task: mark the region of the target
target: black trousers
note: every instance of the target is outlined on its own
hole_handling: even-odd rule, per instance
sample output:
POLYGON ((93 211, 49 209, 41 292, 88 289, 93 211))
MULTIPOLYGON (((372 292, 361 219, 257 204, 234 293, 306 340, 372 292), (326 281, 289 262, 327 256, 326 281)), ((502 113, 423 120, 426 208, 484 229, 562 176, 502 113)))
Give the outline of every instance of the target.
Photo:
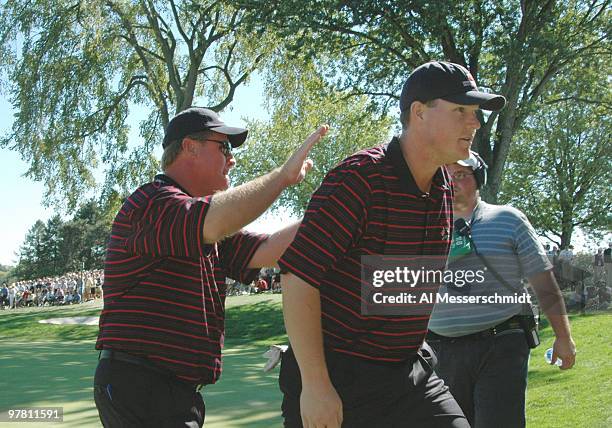
POLYGON ((439 359, 439 364, 436 368, 437 373, 446 383, 472 426, 476 428, 522 428, 526 427, 525 408, 525 398, 530 350, 523 331, 508 331, 492 336, 479 338, 473 336, 465 337, 428 339, 439 359))
MULTIPOLYGON (((441 379, 436 376, 432 368, 435 363, 435 358, 430 348, 426 345, 414 361, 396 364, 376 363, 342 354, 330 352, 326 353, 326 361, 331 380, 343 403, 343 428, 397 428, 402 427, 435 428, 439 427, 452 428, 470 428, 460 408, 441 379)), ((282 357, 279 381, 280 388, 284 395, 282 409, 285 428, 302 428, 300 409, 301 379, 298 365, 291 348, 282 357)))
POLYGON ((141 366, 118 360, 102 359, 98 364, 94 379, 94 397, 101 421, 104 427, 147 427, 186 427, 195 428, 204 426, 205 407, 201 394, 186 384, 141 366))

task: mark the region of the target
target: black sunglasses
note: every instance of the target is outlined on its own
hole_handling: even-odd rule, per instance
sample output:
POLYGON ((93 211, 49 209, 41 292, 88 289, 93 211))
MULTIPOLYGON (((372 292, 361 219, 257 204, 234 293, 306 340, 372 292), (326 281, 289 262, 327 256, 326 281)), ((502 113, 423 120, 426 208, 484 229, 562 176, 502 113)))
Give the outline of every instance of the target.
POLYGON ((215 142, 221 145, 221 151, 226 158, 232 156, 232 148, 230 143, 229 140, 223 140, 207 139, 203 141, 208 141, 215 142))

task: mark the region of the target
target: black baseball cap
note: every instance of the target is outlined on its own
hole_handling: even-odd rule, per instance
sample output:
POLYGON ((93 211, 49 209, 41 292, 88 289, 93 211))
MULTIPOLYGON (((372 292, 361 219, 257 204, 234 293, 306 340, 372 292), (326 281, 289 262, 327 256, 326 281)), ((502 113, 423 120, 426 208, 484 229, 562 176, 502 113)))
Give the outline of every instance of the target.
POLYGON ((166 128, 163 143, 164 148, 172 142, 172 141, 182 139, 188 135, 201 131, 210 130, 227 135, 231 145, 234 148, 238 147, 243 144, 249 131, 243 128, 226 126, 218 114, 212 110, 201 107, 191 107, 179 113, 171 119, 166 128))
POLYGON ((414 101, 427 102, 438 98, 461 105, 479 105, 482 110, 500 111, 506 104, 506 99, 501 95, 486 93, 479 90, 473 77, 466 68, 458 64, 439 61, 431 61, 416 68, 410 75, 404 84, 400 98, 400 111, 408 110, 414 101))

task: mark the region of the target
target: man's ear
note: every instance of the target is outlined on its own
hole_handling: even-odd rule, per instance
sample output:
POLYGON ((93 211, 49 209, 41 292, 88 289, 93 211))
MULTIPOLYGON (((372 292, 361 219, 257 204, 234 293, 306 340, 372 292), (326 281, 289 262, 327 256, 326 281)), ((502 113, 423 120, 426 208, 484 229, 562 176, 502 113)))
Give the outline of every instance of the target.
POLYGON ((196 146, 197 142, 189 137, 185 137, 182 142, 183 147, 182 147, 184 152, 185 151, 191 155, 195 155, 197 153, 196 148, 196 146))
POLYGON ((411 115, 413 115, 421 119, 423 119, 423 113, 425 106, 425 104, 419 101, 414 101, 411 106, 411 115))

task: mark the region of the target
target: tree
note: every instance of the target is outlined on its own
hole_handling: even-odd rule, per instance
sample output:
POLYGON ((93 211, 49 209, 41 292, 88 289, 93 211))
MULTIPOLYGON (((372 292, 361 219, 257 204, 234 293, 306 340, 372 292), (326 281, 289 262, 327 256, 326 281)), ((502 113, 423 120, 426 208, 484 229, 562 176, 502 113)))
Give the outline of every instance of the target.
POLYGON ((601 77, 610 75, 610 63, 604 58, 595 58, 582 62, 579 71, 561 76, 545 95, 545 101, 538 109, 538 114, 529 118, 522 130, 518 132, 516 141, 511 150, 501 198, 526 212, 535 228, 561 248, 570 245, 574 229, 579 226, 586 235, 598 236, 600 232, 609 231, 612 220, 610 212, 612 205, 612 148, 610 116, 612 109, 612 93, 602 89, 601 77))
POLYGON ((110 232, 111 220, 103 206, 92 200, 82 204, 71 219, 65 221, 58 215, 49 219, 46 224, 39 220, 27 233, 19 252, 19 261, 14 271, 14 277, 21 279, 29 279, 47 276, 55 276, 84 269, 98 269, 103 267, 106 243, 110 232))
POLYGON ((38 220, 27 232, 23 243, 19 251, 19 262, 15 269, 15 274, 19 279, 31 278, 35 278, 40 264, 43 244, 43 236, 45 225, 41 220, 38 220))
POLYGON ((28 177, 45 182, 49 204, 72 208, 77 206, 79 196, 95 184, 93 172, 103 162, 106 174, 104 194, 111 194, 116 187, 122 194, 157 169, 157 161, 151 154, 171 116, 198 102, 218 111, 230 105, 237 89, 262 62, 271 44, 263 30, 247 32, 242 23, 249 12, 234 7, 230 1, 200 0, 169 1, 145 0, 68 1, 64 0, 7 0, 0 8, 0 65, 4 76, 2 84, 10 91, 12 106, 17 112, 11 133, 0 140, 0 146, 17 150, 29 164, 28 177), (128 142, 128 116, 135 108, 151 112, 139 123, 143 143, 128 142))
POLYGON ((307 53, 324 51, 339 59, 325 69, 325 75, 339 90, 372 97, 378 111, 386 112, 397 100, 404 80, 415 66, 432 59, 444 59, 465 65, 471 72, 480 87, 489 88, 506 96, 508 103, 506 109, 482 117, 482 127, 476 138, 476 148, 489 165, 489 184, 483 191, 487 200, 496 201, 508 152, 515 134, 533 113, 545 90, 564 70, 579 67, 578 60, 602 56, 610 58, 609 43, 611 16, 608 0, 545 0, 498 1, 478 0, 405 1, 385 0, 241 0, 241 4, 259 8, 257 22, 264 21, 288 35, 297 35, 293 50, 307 53))
POLYGON ((6 281, 8 282, 11 278, 13 267, 0 264, 0 283, 4 283, 6 281))
POLYGON ((15 270, 18 277, 23 279, 28 278, 36 278, 44 276, 56 275, 63 271, 62 267, 64 264, 62 259, 61 238, 59 232, 63 224, 62 218, 58 215, 54 215, 45 223, 39 220, 28 231, 19 251, 19 261, 15 270))
POLYGON ((60 215, 57 214, 48 220, 42 232, 42 241, 38 255, 38 276, 55 276, 65 272, 64 268, 66 264, 66 260, 62 259, 62 238, 60 232, 63 225, 63 221, 60 215))
MULTIPOLYGON (((66 228, 71 227, 79 238, 74 247, 76 251, 73 257, 73 264, 76 270, 83 268, 87 270, 94 269, 98 269, 103 267, 107 240, 110 234, 111 226, 111 219, 99 204, 92 200, 81 206, 70 222, 65 223, 66 228)), ((65 242, 68 236, 66 233, 64 240, 65 242)))
POLYGON ((63 262, 63 269, 62 270, 67 272, 80 270, 82 265, 80 258, 80 253, 82 245, 83 233, 82 226, 79 222, 73 221, 67 221, 62 224, 59 229, 58 232, 61 241, 60 252, 60 257, 63 262))
POLYGON ((336 91, 323 81, 314 66, 315 59, 298 57, 289 62, 285 51, 280 48, 267 70, 266 91, 273 117, 267 122, 249 121, 250 137, 237 155, 237 166, 232 174, 233 180, 240 182, 254 178, 280 165, 303 140, 321 124, 328 123, 331 128, 324 140, 313 148, 310 157, 314 162, 314 168, 300 185, 287 189, 272 208, 282 206, 301 216, 313 192, 317 189, 326 173, 343 158, 363 148, 377 145, 388 141, 392 122, 388 117, 377 118, 368 112, 368 103, 366 97, 347 97, 345 93, 336 91))

